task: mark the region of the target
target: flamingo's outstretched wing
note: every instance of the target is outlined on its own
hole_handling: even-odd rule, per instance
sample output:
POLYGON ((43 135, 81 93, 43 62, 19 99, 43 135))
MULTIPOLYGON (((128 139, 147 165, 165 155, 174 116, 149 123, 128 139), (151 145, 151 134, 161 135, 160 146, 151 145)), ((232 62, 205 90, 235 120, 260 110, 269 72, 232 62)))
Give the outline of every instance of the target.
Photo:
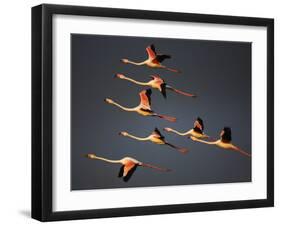
POLYGON ((158 129, 159 128, 155 128, 152 134, 155 136, 156 136, 160 139, 164 139, 165 138, 160 132, 158 129))
POLYGON ((168 97, 167 96, 166 91, 166 85, 167 87, 166 83, 162 83, 160 86, 161 88, 161 92, 164 98, 168 97))
POLYGON ((170 55, 162 54, 157 54, 156 58, 155 59, 159 62, 161 63, 162 62, 166 59, 168 59, 172 57, 170 55))
POLYGON ((162 90, 160 90, 162 94, 164 97, 165 99, 166 97, 166 91, 167 85, 163 79, 158 75, 155 74, 150 76, 153 80, 153 82, 159 85, 160 85, 161 89, 162 90))
POLYGON ((154 44, 151 44, 150 46, 154 53, 156 54, 156 50, 154 44))
POLYGON ((124 165, 122 165, 119 171, 118 176, 119 177, 123 177, 124 171, 124 165))
POLYGON ((136 164, 129 164, 131 165, 126 165, 124 168, 123 180, 126 182, 128 182, 131 177, 135 171, 138 165, 136 164))
POLYGON ((149 58, 151 59, 155 59, 157 55, 156 54, 154 45, 153 44, 151 45, 146 48, 146 52, 147 52, 149 58))
POLYGON ((151 89, 146 89, 148 90, 144 90, 139 93, 140 97, 141 104, 149 108, 150 108, 151 104, 151 93, 152 93, 151 89))
POLYGON ((203 119, 202 121, 202 119, 198 117, 196 121, 194 123, 194 130, 198 132, 201 132, 202 133, 204 129, 203 119))
POLYGON ((132 169, 136 164, 132 162, 133 163, 127 163, 125 166, 124 164, 123 177, 126 177, 129 171, 132 170, 132 169))
POLYGON ((231 128, 229 127, 224 127, 222 131, 221 132, 220 136, 222 141, 226 143, 230 143, 232 141, 231 128))

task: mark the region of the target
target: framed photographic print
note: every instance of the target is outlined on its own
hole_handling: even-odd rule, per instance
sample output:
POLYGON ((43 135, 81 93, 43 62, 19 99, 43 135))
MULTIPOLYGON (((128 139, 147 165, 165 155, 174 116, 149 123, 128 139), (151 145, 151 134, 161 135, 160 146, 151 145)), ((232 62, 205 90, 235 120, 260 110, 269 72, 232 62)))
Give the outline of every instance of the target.
POLYGON ((245 208, 268 207, 274 204, 274 51, 274 19, 135 10, 42 4, 32 8, 32 217, 41 221, 48 221, 171 213, 245 208))

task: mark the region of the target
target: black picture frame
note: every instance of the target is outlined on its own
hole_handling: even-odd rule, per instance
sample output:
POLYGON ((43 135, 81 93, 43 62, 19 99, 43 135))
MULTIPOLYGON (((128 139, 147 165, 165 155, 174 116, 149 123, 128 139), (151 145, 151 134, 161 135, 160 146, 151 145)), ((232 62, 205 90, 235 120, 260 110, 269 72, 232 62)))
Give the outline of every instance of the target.
POLYGON ((113 217, 159 214, 202 211, 236 209, 264 207, 269 207, 274 205, 274 20, 266 18, 259 18, 197 14, 136 10, 73 6, 43 4, 32 8, 32 218, 42 221, 49 221, 113 217), (121 208, 101 209, 91 210, 55 212, 52 209, 52 122, 52 100, 53 96, 52 91, 52 18, 54 14, 75 15, 106 17, 127 18, 170 21, 175 21, 218 24, 257 26, 262 26, 267 28, 267 198, 254 200, 217 202, 189 204, 176 204, 156 206, 121 208))

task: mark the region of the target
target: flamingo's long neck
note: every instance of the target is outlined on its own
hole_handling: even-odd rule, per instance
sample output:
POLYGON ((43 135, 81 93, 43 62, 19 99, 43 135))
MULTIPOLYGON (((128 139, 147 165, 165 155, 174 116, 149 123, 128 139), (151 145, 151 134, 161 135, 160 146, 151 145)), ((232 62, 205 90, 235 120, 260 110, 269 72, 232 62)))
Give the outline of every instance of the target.
POLYGON ((101 157, 95 156, 95 159, 101 160, 106 162, 113 163, 121 163, 120 160, 112 160, 101 157))
POLYGON ((199 139, 196 139, 196 141, 207 144, 214 145, 219 144, 217 143, 222 142, 220 140, 214 141, 207 141, 199 139))
POLYGON ((150 139, 150 136, 148 137, 143 138, 134 136, 130 134, 127 135, 127 136, 133 139, 141 141, 146 141, 150 139))
POLYGON ((115 102, 112 103, 112 104, 120 108, 125 111, 135 111, 135 108, 128 108, 121 105, 115 102))
POLYGON ((191 132, 189 131, 182 133, 177 131, 173 129, 171 129, 171 132, 173 132, 181 136, 185 136, 189 134, 191 132))
POLYGON ((150 84, 148 82, 144 83, 146 82, 140 82, 135 80, 128 77, 124 77, 124 79, 133 83, 144 86, 148 86, 150 84))
POLYGON ((128 60, 127 63, 139 66, 145 65, 146 63, 146 61, 140 62, 133 62, 135 61, 128 60))

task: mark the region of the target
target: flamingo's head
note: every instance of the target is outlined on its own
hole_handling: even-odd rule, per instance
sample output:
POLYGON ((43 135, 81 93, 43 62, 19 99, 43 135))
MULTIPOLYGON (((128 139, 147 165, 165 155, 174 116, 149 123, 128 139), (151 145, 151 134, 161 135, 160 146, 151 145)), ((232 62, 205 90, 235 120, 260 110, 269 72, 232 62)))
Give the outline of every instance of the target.
POLYGON ((129 63, 129 60, 127 59, 121 59, 121 63, 122 62, 126 64, 129 63))
POLYGON ((115 75, 115 77, 120 79, 124 79, 126 77, 122 74, 118 73, 115 75))
POLYGON ((126 136, 128 136, 128 133, 123 131, 119 133, 119 135, 126 136))
POLYGON ((107 97, 104 101, 110 104, 114 103, 113 102, 113 100, 108 98, 107 97))
POLYGON ((172 129, 167 127, 163 129, 166 131, 169 132, 173 131, 172 130, 172 129))
POLYGON ((88 154, 87 154, 84 156, 91 159, 95 159, 96 157, 96 155, 92 153, 88 154))

